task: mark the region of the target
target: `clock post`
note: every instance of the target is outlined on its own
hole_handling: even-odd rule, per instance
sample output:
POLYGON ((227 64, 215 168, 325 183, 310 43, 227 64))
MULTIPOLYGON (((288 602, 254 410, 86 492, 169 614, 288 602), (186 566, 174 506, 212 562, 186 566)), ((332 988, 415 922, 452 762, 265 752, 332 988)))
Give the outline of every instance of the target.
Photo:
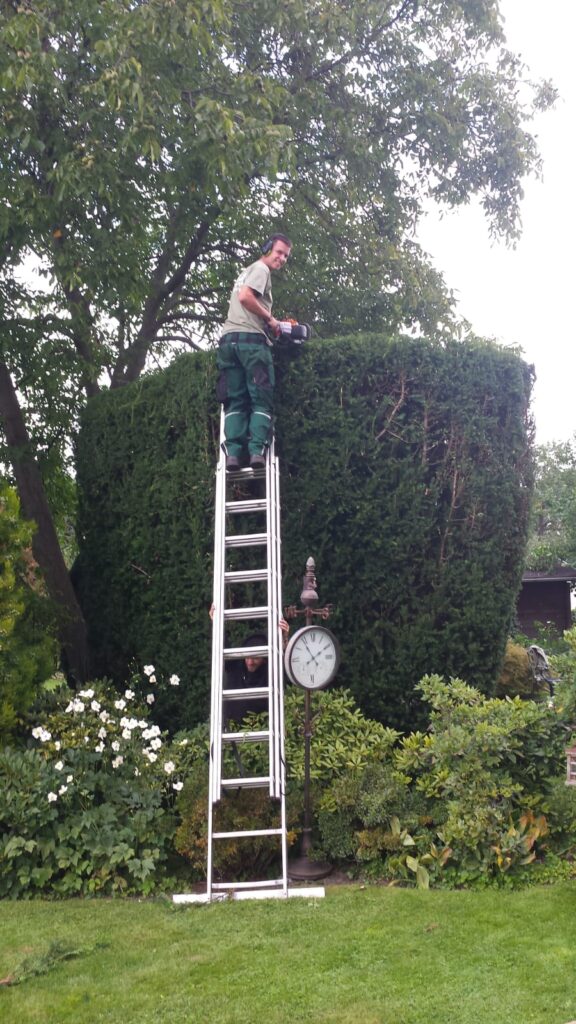
POLYGON ((311 861, 308 857, 312 841, 310 790, 310 756, 312 729, 311 696, 312 691, 324 688, 335 676, 339 662, 339 648, 335 637, 324 627, 313 627, 314 616, 326 620, 334 609, 330 603, 322 608, 313 607, 318 601, 314 559, 310 556, 307 560, 300 599, 303 607, 291 606, 285 609, 285 617, 291 620, 303 614, 306 623, 305 627, 297 631, 288 643, 285 654, 285 666, 287 674, 291 681, 305 689, 304 750, 304 818, 300 856, 289 861, 288 866, 289 877, 296 880, 318 880, 328 875, 333 866, 325 862, 311 861))

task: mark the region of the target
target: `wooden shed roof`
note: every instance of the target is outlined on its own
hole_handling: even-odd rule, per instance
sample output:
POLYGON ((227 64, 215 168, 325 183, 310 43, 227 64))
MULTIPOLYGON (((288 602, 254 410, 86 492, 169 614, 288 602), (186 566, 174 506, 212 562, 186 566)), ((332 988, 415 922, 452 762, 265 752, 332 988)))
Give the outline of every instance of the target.
POLYGON ((563 581, 576 582, 576 568, 569 566, 560 566, 550 570, 538 571, 525 571, 522 578, 522 583, 539 582, 552 582, 563 581))

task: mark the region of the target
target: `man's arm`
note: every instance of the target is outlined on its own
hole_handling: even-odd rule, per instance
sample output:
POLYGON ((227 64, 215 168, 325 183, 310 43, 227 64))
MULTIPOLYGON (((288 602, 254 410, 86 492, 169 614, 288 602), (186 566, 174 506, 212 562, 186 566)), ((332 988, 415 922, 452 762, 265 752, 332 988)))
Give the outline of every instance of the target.
POLYGON ((258 298, 257 294, 251 287, 244 285, 238 290, 238 298, 243 307, 249 312, 262 318, 267 326, 269 326, 274 336, 280 335, 280 327, 278 322, 258 298))

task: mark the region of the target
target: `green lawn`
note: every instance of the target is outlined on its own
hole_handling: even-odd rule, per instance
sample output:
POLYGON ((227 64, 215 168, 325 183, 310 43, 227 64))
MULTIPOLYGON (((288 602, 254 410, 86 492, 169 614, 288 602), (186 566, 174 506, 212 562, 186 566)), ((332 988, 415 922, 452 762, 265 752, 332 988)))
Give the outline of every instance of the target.
POLYGON ((0 978, 10 974, 26 956, 44 953, 55 940, 87 950, 83 956, 60 963, 43 976, 32 977, 17 986, 0 988, 0 1021, 4 1024, 97 1024, 191 1024, 213 1022, 220 1024, 293 1024, 304 1020, 324 1024, 391 1024, 563 1024, 576 1018, 576 885, 564 884, 515 893, 418 891, 352 886, 328 888, 326 899, 229 903, 207 906, 175 907, 167 902, 95 901, 4 903, 0 906, 0 978))

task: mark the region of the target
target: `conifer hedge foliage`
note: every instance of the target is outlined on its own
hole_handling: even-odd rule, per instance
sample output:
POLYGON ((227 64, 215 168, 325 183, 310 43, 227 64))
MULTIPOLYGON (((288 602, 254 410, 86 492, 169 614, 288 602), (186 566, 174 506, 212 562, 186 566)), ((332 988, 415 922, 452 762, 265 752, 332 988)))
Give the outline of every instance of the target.
MULTIPOLYGON (((306 559, 315 556, 321 601, 337 606, 330 624, 341 640, 343 657, 338 683, 350 688, 367 714, 399 728, 412 728, 423 720, 414 686, 425 673, 454 674, 489 693, 494 684, 521 575, 532 481, 528 404, 532 379, 530 368, 515 354, 482 340, 440 346, 418 339, 358 336, 330 341, 312 341, 294 359, 288 351, 277 351, 277 437, 282 477, 284 601, 297 603, 306 559)), ((130 663, 153 663, 162 674, 177 673, 182 683, 157 708, 164 725, 190 726, 206 717, 209 704, 210 629, 207 611, 211 600, 213 476, 218 440, 218 411, 213 398, 215 373, 213 354, 193 354, 121 391, 104 394, 90 401, 77 445, 80 518, 79 590, 90 629, 96 672, 124 680, 130 663)))

